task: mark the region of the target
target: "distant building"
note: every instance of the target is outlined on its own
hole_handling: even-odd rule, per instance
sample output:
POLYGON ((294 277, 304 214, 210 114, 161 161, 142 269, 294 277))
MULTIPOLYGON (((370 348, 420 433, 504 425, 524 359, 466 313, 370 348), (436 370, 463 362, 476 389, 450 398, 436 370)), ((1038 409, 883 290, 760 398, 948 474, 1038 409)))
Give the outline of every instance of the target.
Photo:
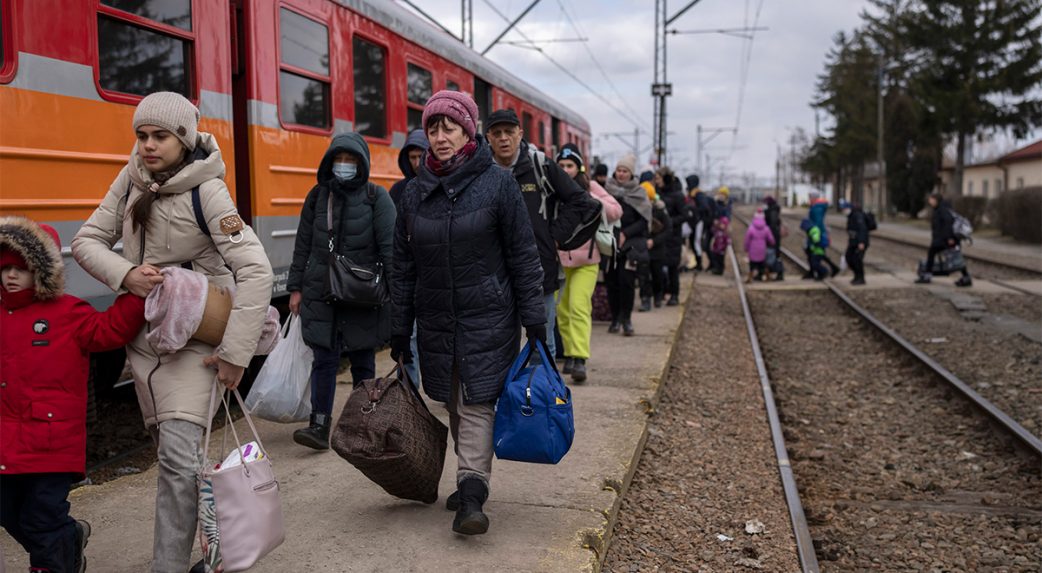
POLYGON ((786 195, 787 202, 785 206, 792 207, 804 206, 809 204, 810 193, 817 193, 828 200, 830 204, 834 203, 833 198, 833 191, 831 183, 820 186, 802 183, 796 183, 789 186, 786 195))
MULTIPOLYGON (((1035 187, 1042 187, 1042 139, 992 160, 965 165, 963 173, 962 195, 994 198, 1007 189, 1019 189, 1035 187)), ((950 190, 955 165, 946 164, 939 174, 940 181, 937 189, 942 192, 950 190)))

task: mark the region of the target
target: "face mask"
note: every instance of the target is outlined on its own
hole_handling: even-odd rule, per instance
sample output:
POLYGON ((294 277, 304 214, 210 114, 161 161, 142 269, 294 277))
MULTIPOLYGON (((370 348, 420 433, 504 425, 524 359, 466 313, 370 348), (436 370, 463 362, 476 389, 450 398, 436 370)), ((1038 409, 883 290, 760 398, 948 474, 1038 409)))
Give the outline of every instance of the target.
POLYGON ((334 163, 332 167, 332 172, 337 179, 341 181, 347 181, 355 178, 358 165, 350 163, 334 163))

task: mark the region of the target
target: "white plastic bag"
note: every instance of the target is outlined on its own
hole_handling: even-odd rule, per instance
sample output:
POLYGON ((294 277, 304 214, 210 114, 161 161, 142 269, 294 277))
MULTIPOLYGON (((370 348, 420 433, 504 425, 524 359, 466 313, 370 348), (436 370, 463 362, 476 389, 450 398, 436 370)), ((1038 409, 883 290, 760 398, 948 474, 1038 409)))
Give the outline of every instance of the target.
POLYGON ((303 340, 300 316, 291 314, 281 329, 282 339, 267 358, 256 378, 245 403, 251 414, 266 420, 284 423, 289 423, 307 420, 311 412, 310 391, 310 377, 313 358, 313 352, 303 340))

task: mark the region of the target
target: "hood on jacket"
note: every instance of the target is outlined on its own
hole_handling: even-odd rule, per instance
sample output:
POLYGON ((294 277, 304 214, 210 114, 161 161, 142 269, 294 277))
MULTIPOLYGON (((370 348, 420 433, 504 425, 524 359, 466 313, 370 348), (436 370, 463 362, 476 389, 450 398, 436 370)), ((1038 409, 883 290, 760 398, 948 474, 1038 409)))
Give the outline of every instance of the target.
POLYGON ((828 208, 828 204, 826 200, 821 202, 817 202, 811 205, 809 209, 808 216, 811 222, 815 225, 820 227, 824 227, 825 218, 828 208))
POLYGON ((356 186, 367 181, 370 173, 370 152, 367 144, 362 136, 355 132, 337 134, 332 140, 319 166, 317 173, 317 180, 319 185, 327 185, 337 181, 332 172, 332 166, 336 155, 340 152, 348 152, 359 158, 359 168, 354 179, 348 182, 349 186, 356 186))
MULTIPOLYGON (((172 177, 159 187, 159 194, 177 194, 189 191, 204 182, 213 179, 223 179, 225 174, 225 165, 222 158, 220 149, 214 136, 205 132, 199 132, 196 148, 189 158, 189 163, 172 177)), ((148 188, 154 181, 154 176, 144 165, 139 155, 137 145, 135 145, 130 155, 128 170, 129 177, 136 187, 143 190, 148 188)))
POLYGON ((759 215, 755 216, 752 222, 752 227, 759 229, 766 229, 767 225, 764 216, 757 214, 759 215))
POLYGON ((416 129, 409 133, 405 144, 398 153, 398 165, 402 173, 407 180, 417 176, 411 165, 408 159, 408 154, 411 149, 420 149, 426 151, 429 147, 429 142, 423 130, 421 129, 416 129))
POLYGON ((34 273, 35 299, 40 300, 50 300, 60 297, 64 291, 65 273, 60 248, 52 237, 37 223, 27 218, 19 216, 0 217, 0 250, 9 249, 20 255, 25 262, 28 270, 34 273))
POLYGON ((690 175, 685 178, 689 192, 692 192, 699 188, 700 183, 700 179, 698 175, 690 175))

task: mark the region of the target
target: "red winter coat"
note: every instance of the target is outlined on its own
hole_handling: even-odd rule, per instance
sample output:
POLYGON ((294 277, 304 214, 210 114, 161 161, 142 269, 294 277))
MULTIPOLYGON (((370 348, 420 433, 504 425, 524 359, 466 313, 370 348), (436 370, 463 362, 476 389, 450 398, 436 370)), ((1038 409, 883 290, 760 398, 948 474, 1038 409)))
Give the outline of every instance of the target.
POLYGON ((89 353, 112 350, 127 345, 144 326, 144 298, 123 294, 106 312, 98 312, 89 304, 71 295, 63 295, 49 300, 36 300, 19 308, 11 295, 0 301, 0 474, 69 472, 84 475, 86 459, 86 408, 89 353))

